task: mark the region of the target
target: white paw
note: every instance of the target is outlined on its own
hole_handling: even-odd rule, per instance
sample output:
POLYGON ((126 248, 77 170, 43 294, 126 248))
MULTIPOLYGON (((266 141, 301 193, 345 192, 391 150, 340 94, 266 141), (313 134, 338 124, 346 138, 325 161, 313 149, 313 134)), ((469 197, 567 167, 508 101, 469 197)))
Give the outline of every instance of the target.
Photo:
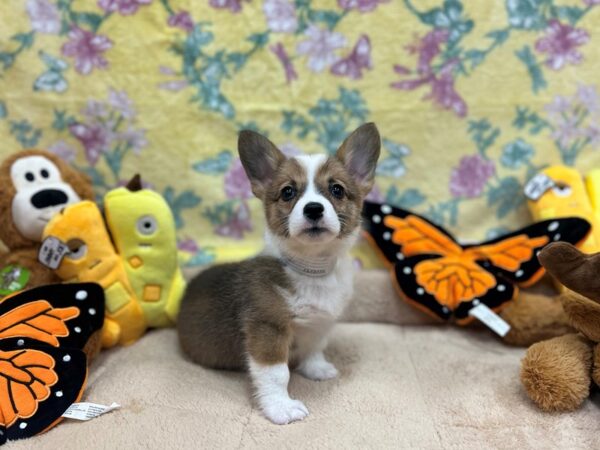
POLYGON ((312 380, 319 381, 327 380, 332 379, 338 376, 338 371, 334 365, 323 359, 321 360, 309 360, 299 366, 298 372, 305 377, 312 380))
POLYGON ((301 401, 282 396, 272 396, 274 397, 262 398, 261 401, 263 414, 272 422, 275 424, 281 425, 286 424, 304 419, 309 413, 306 407, 301 401))

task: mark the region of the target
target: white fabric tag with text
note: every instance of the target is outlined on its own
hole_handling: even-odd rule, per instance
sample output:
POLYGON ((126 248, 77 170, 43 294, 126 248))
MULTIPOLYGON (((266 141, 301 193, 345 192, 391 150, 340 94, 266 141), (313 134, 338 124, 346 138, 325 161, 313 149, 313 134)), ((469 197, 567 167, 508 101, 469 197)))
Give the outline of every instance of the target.
POLYGON ((84 421, 86 421, 97 417, 101 415, 121 407, 122 406, 114 402, 109 406, 86 402, 72 404, 62 415, 62 417, 84 421))
POLYGON ((510 325, 506 322, 492 310, 484 304, 479 304, 471 309, 469 312, 469 315, 475 317, 491 329, 500 336, 503 337, 508 333, 510 329, 510 325))
POLYGON ((525 185, 524 192, 525 196, 532 201, 536 201, 540 199, 547 191, 555 186, 555 184, 553 180, 545 174, 541 173, 535 176, 525 185))

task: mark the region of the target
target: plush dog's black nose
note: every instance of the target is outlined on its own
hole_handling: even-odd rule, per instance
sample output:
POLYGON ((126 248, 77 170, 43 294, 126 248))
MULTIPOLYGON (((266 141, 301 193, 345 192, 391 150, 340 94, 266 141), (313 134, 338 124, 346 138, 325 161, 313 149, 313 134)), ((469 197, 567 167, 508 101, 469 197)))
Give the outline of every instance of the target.
POLYGON ((324 210, 324 206, 320 203, 315 202, 311 202, 306 204, 303 210, 303 213, 306 218, 310 220, 315 221, 319 220, 323 215, 324 210))
POLYGON ((31 199, 31 202, 34 207, 40 209, 45 208, 50 206, 54 206, 67 203, 68 199, 67 195, 63 191, 55 189, 45 189, 34 194, 31 199))

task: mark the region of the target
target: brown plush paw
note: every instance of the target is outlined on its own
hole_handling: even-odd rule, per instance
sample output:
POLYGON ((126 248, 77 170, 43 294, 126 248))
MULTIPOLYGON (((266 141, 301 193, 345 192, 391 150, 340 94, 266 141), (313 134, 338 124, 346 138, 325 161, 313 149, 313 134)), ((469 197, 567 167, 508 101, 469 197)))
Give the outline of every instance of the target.
POLYGON ((527 394, 539 408, 545 411, 570 411, 578 408, 589 395, 589 390, 591 378, 592 350, 591 344, 583 336, 576 334, 570 334, 535 344, 529 348, 522 362, 520 377, 527 394))
POLYGON ((506 307, 500 315, 511 326, 511 330, 504 338, 504 342, 511 345, 526 347, 540 341, 570 333, 575 331, 571 326, 558 298, 536 294, 521 292, 517 300, 506 307))

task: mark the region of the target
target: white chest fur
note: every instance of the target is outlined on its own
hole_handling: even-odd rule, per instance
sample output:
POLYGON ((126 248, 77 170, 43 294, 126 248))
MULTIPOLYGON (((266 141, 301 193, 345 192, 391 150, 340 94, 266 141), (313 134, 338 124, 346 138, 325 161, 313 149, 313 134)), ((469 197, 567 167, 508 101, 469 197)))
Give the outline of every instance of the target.
POLYGON ((312 277, 300 274, 292 269, 286 269, 294 287, 293 293, 285 292, 285 297, 293 316, 293 322, 294 336, 292 350, 292 359, 301 359, 311 352, 322 350, 326 344, 325 338, 337 319, 341 314, 352 295, 353 287, 353 267, 349 257, 339 258, 333 272, 324 277, 312 277))

